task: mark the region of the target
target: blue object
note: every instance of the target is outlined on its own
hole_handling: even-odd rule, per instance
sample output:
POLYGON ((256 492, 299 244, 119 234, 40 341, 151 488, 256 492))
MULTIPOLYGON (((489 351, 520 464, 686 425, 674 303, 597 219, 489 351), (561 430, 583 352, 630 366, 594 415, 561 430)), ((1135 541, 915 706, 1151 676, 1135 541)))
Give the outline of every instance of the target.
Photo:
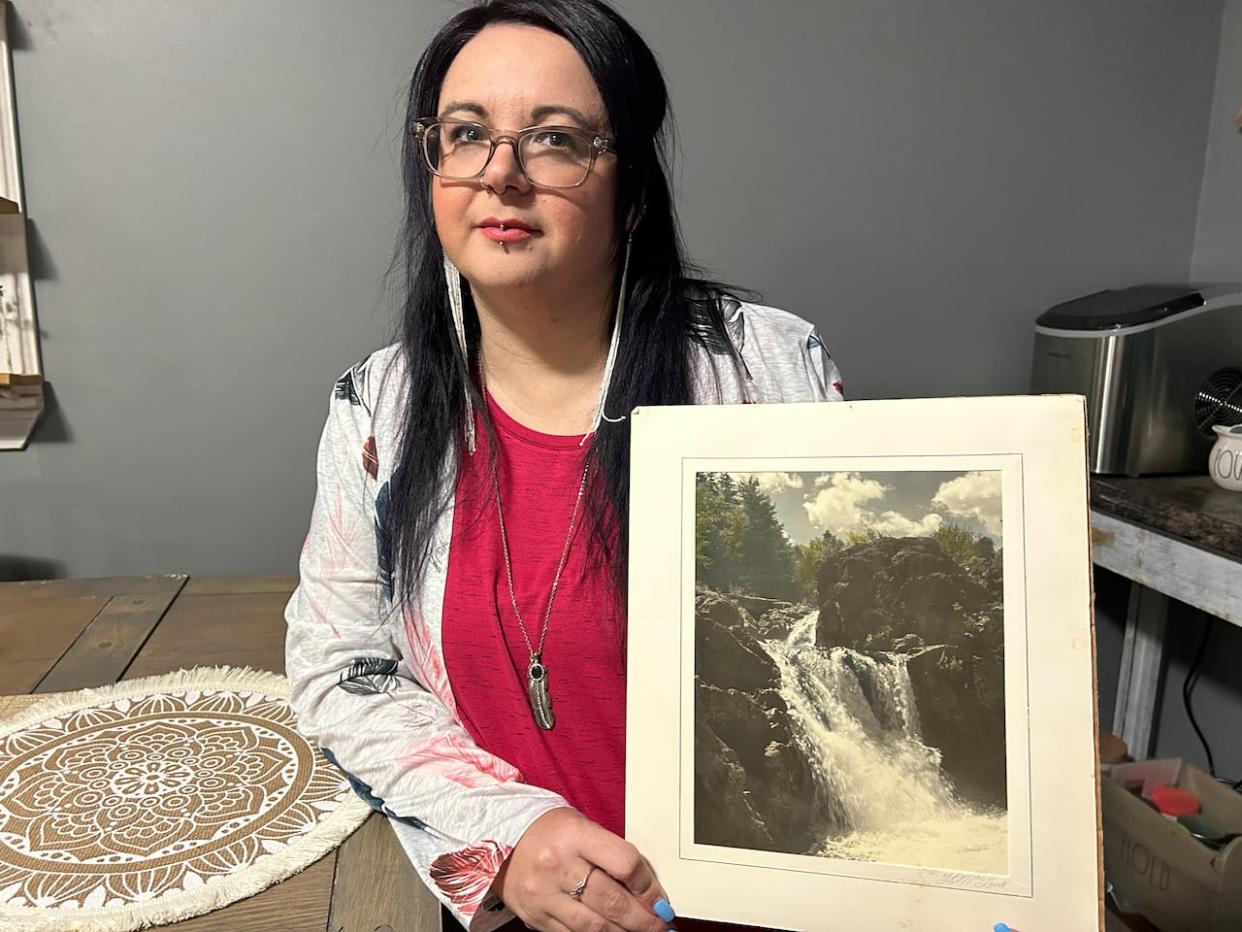
POLYGON ((675 912, 669 903, 665 899, 661 898, 654 903, 654 910, 657 916, 666 922, 672 922, 675 917, 675 912))
POLYGON ((1011 930, 1009 926, 1006 923, 1000 922, 995 924, 993 928, 993 932, 1016 932, 1016 930, 1011 930))

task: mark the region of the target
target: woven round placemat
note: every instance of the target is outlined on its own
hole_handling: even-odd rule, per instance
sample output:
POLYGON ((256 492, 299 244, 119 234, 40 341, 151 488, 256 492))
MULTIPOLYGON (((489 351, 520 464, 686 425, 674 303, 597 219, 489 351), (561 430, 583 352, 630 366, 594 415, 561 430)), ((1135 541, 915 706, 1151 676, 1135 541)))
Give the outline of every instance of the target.
POLYGON ((195 916, 250 896, 312 864, 360 826, 372 810, 350 790, 347 780, 296 729, 284 676, 246 669, 219 667, 193 669, 50 697, 0 722, 0 928, 92 932, 134 930, 195 916))

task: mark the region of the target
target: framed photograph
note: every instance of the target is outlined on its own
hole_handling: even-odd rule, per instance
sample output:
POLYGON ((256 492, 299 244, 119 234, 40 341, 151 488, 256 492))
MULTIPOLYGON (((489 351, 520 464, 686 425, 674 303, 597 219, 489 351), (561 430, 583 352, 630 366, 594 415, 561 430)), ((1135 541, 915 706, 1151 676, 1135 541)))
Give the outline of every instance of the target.
POLYGON ((803 404, 639 408, 632 419, 626 835, 652 860, 680 915, 807 932, 905 929, 985 932, 1001 922, 1018 931, 1097 928, 1102 917, 1092 615, 1084 402, 1078 395, 803 404))

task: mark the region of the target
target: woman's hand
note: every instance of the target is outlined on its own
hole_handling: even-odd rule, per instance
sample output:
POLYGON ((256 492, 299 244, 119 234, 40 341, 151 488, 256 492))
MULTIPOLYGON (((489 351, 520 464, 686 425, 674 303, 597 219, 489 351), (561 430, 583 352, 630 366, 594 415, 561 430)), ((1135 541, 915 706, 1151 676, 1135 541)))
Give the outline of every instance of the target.
POLYGON ((506 905, 529 927, 546 932, 665 932, 669 925, 655 914, 655 904, 663 899, 662 910, 668 916, 667 897, 648 862, 634 846, 570 808, 559 808, 544 814, 526 830, 496 878, 495 888, 506 905), (587 877, 580 902, 569 895, 587 877))

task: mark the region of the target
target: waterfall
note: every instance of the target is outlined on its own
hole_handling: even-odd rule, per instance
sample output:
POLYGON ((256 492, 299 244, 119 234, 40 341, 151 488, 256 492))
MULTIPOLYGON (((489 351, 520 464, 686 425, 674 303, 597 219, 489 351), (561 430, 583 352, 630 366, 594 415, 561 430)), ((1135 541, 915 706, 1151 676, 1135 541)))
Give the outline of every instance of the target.
POLYGON ((814 643, 819 612, 812 612, 795 623, 786 639, 763 642, 780 671, 782 696, 787 704, 796 739, 815 772, 827 836, 815 855, 951 870, 1007 874, 1006 816, 1004 812, 972 807, 955 798, 950 780, 942 773, 939 751, 922 744, 916 703, 904 655, 879 652, 862 653, 844 648, 822 649, 814 643))

